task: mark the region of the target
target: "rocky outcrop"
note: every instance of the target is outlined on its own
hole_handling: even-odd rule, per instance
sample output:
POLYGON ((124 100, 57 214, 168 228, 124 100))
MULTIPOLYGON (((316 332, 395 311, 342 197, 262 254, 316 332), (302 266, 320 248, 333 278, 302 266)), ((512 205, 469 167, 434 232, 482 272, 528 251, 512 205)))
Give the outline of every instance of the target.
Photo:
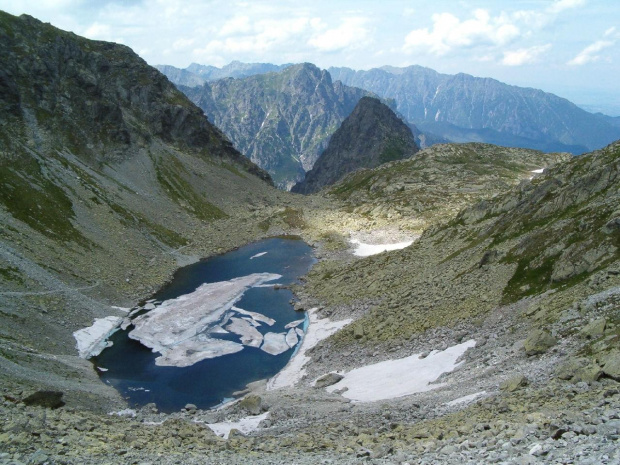
POLYGON ((329 73, 311 64, 306 63, 291 66, 277 73, 269 73, 238 79, 229 78, 207 83, 197 88, 180 87, 183 92, 204 111, 208 118, 229 137, 237 149, 258 165, 269 172, 278 186, 287 189, 304 178, 304 172, 311 168, 320 154, 326 147, 330 137, 351 112, 361 97, 371 93, 344 85, 339 82, 333 82, 329 73))
POLYGON ((364 97, 359 102, 353 111, 333 135, 327 148, 318 159, 311 170, 307 172, 304 180, 293 187, 292 192, 307 194, 314 193, 329 185, 333 184, 347 174, 361 168, 374 168, 384 163, 410 157, 416 153, 419 149, 415 142, 413 134, 407 125, 400 120, 392 110, 376 98, 364 97))
POLYGON ((522 147, 548 151, 566 151, 577 154, 600 148, 620 138, 620 128, 600 116, 586 112, 567 100, 541 90, 511 86, 489 78, 480 78, 461 73, 454 75, 441 74, 431 69, 418 66, 402 68, 386 66, 365 71, 356 71, 346 68, 328 68, 333 78, 351 86, 359 87, 373 92, 382 97, 395 99, 398 111, 423 131, 441 136, 456 142, 479 141, 513 147, 522 147))

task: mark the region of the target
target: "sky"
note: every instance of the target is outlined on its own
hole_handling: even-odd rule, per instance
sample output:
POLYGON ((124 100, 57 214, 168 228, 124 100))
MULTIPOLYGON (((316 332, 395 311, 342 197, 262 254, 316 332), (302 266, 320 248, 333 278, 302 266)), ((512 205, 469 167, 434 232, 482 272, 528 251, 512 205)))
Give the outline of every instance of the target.
POLYGON ((513 85, 538 88, 564 97, 592 111, 601 111, 616 117, 620 112, 620 0, 314 0, 310 1, 270 0, 0 0, 0 9, 15 15, 26 13, 58 27, 92 39, 118 42, 129 46, 151 65, 168 64, 183 68, 194 62, 207 65, 222 66, 232 61, 283 63, 311 62, 322 68, 337 66, 365 69, 387 65, 397 66, 422 65, 449 74, 463 72, 477 76, 494 78, 513 85))

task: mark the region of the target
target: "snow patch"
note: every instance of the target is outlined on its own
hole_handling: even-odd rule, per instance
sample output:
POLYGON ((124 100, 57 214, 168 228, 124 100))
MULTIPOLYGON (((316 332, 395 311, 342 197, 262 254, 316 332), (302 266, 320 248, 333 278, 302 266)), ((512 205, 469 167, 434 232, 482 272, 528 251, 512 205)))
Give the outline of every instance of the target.
POLYGON ((258 429, 260 422, 264 420, 269 416, 269 411, 257 416, 251 416, 243 418, 236 422, 228 421, 209 424, 206 424, 215 434, 226 439, 228 439, 231 430, 236 429, 245 434, 250 433, 258 429))
POLYGON ((307 328, 307 332, 302 336, 302 342, 298 347, 297 352, 283 369, 268 381, 267 386, 267 390, 274 390, 286 387, 291 387, 301 380, 306 373, 304 366, 310 359, 306 352, 331 335, 352 321, 352 319, 349 319, 333 322, 327 318, 321 319, 317 316, 318 308, 311 308, 307 313, 309 323, 307 328))
POLYGON ((456 405, 469 403, 478 398, 486 394, 486 391, 481 391, 476 393, 464 396, 453 400, 446 403, 446 405, 451 407, 456 405))
POLYGON ((533 170, 530 172, 537 174, 542 174, 544 172, 544 168, 542 168, 540 169, 533 170))
POLYGON ((385 244, 371 244, 363 243, 356 239, 352 239, 350 242, 355 245, 355 249, 353 254, 360 257, 365 257, 381 253, 387 251, 402 249, 409 246, 414 242, 413 240, 409 241, 395 243, 385 244))
POLYGON ((137 414, 136 410, 127 408, 127 409, 122 410, 114 412, 111 412, 107 415, 114 415, 124 417, 135 417, 137 414))
POLYGON ((362 402, 370 402, 396 398, 427 391, 443 386, 443 384, 430 384, 435 381, 444 373, 451 372, 463 362, 457 363, 458 358, 462 356, 467 349, 476 346, 473 339, 440 352, 434 351, 422 360, 419 354, 396 360, 389 360, 351 370, 345 374, 343 379, 337 383, 325 389, 330 392, 347 388, 341 395, 352 400, 362 402))
POLYGON ((108 317, 95 319, 92 326, 76 330, 73 335, 76 340, 76 348, 81 358, 87 359, 100 354, 106 348, 111 346, 113 342, 107 341, 107 338, 117 330, 123 321, 123 317, 109 316, 108 317))

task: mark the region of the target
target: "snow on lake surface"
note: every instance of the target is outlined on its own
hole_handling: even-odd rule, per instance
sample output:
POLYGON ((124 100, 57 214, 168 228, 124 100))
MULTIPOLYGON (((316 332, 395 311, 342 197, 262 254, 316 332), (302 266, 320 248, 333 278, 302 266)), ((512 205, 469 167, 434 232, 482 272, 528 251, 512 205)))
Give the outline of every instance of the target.
POLYGON ((251 257, 250 256, 250 260, 257 258, 258 258, 267 254, 267 252, 261 252, 256 254, 251 257))
POLYGON ((308 328, 296 353, 282 371, 268 381, 267 390, 273 390, 293 386, 302 379, 305 374, 304 365, 310 360, 309 356, 305 355, 307 351, 352 321, 351 319, 332 322, 328 318, 320 319, 317 314, 318 308, 311 308, 307 313, 309 320, 308 328))
POLYGON ((381 244, 373 244, 363 243, 356 239, 352 239, 350 242, 355 245, 355 249, 353 254, 360 257, 365 257, 381 253, 387 251, 397 250, 402 249, 409 246, 414 242, 413 240, 395 243, 381 244))
POLYGON ((431 390, 442 386, 442 384, 430 384, 435 381, 444 373, 451 372, 461 364, 456 362, 468 349, 476 345, 473 339, 440 352, 433 351, 425 359, 420 359, 418 354, 395 360, 389 360, 351 370, 345 374, 343 379, 337 383, 325 389, 330 392, 347 388, 341 395, 354 401, 365 402, 370 402, 395 398, 431 390))
POLYGON ((224 438, 228 439, 231 430, 236 429, 245 434, 247 434, 257 429, 261 421, 267 418, 270 412, 266 412, 260 415, 245 417, 236 422, 228 421, 209 424, 206 424, 215 434, 224 438))
POLYGON ((129 337, 140 342, 144 345, 161 354, 155 361, 156 365, 185 367, 203 360, 237 352, 243 349, 243 345, 232 341, 213 338, 205 330, 219 322, 225 312, 231 309, 249 288, 281 278, 281 275, 272 273, 256 273, 237 278, 228 281, 203 284, 193 292, 163 302, 159 307, 135 318, 133 322, 135 329, 129 333, 129 337))
POLYGON ((116 331, 123 320, 123 317, 112 316, 108 316, 104 318, 95 319, 94 323, 89 327, 83 328, 74 332, 73 335, 76 340, 76 347, 81 358, 89 358, 100 354, 105 348, 110 347, 112 343, 106 340, 114 331, 116 331))

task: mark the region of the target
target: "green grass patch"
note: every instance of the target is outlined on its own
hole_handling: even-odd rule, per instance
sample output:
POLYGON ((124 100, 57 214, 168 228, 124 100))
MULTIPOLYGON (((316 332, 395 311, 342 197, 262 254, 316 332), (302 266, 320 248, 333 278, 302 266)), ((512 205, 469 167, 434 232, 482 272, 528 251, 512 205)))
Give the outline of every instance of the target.
POLYGON ((187 181, 186 177, 189 177, 180 161, 175 158, 170 158, 164 161, 160 161, 155 163, 157 179, 172 200, 180 206, 198 218, 205 221, 211 221, 225 218, 228 216, 220 209, 206 200, 199 194, 194 189, 191 184, 187 181))

